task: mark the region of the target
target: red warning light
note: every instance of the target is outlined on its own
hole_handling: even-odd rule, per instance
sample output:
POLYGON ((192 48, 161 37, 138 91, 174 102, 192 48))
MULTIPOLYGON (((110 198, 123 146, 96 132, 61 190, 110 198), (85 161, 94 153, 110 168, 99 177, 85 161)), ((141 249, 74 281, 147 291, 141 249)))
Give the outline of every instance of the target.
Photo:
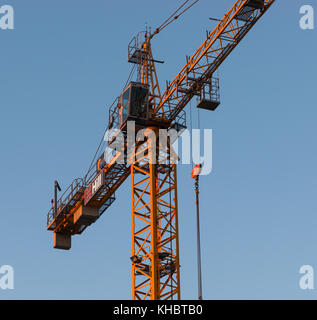
POLYGON ((193 169, 191 175, 191 177, 194 179, 198 177, 196 176, 199 176, 201 172, 202 166, 201 164, 197 164, 193 169))

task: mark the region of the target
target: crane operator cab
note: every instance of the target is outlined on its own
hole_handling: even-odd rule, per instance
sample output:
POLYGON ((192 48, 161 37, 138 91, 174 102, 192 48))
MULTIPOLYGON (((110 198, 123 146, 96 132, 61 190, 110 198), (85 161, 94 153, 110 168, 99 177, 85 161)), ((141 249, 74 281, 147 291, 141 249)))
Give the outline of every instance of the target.
POLYGON ((127 126, 127 121, 135 121, 136 127, 144 127, 149 117, 149 102, 148 104, 149 96, 149 86, 141 83, 131 82, 123 92, 119 98, 118 108, 121 110, 119 111, 120 117, 120 129, 124 131, 127 126))

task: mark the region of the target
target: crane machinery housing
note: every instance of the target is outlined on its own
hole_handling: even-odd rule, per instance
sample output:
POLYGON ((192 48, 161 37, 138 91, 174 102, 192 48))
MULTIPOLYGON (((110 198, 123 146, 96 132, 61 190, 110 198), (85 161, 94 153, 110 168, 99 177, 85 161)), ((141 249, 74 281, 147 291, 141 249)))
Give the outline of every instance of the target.
POLYGON ((137 68, 137 80, 129 82, 121 94, 110 108, 108 129, 116 129, 123 133, 125 140, 122 148, 113 152, 112 158, 108 161, 96 154, 91 167, 84 178, 75 179, 58 200, 57 195, 59 186, 56 181, 54 199, 47 217, 47 230, 53 231, 53 247, 66 250, 71 249, 71 236, 83 233, 85 229, 99 219, 115 200, 115 192, 130 175, 131 186, 132 251, 131 255, 132 275, 132 298, 136 300, 164 300, 181 298, 180 281, 180 267, 178 223, 177 172, 176 163, 171 160, 171 141, 157 152, 158 131, 163 128, 180 131, 186 127, 186 115, 184 109, 194 96, 198 97, 198 108, 213 111, 219 106, 219 79, 214 76, 219 67, 256 23, 276 0, 237 0, 213 30, 207 33, 206 39, 192 56, 188 58, 184 66, 171 82, 168 82, 165 91, 161 92, 155 66, 161 61, 154 60, 151 47, 151 39, 200 0, 193 1, 187 0, 175 13, 153 32, 149 31, 141 32, 133 38, 128 47, 128 61, 137 68), (135 132, 143 129, 155 132, 154 137, 149 134, 145 140, 136 140, 131 153, 126 140, 129 122, 135 122, 135 132), (166 161, 156 161, 158 157, 163 157, 166 161))

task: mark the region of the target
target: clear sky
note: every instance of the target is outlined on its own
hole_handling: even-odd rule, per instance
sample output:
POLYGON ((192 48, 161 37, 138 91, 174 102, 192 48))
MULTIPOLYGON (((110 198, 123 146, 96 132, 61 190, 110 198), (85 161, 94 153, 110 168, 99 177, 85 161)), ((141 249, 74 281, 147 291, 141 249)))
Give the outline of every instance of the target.
MULTIPOLYGON (((126 181, 117 194, 117 200, 106 214, 82 235, 74 237, 71 251, 63 252, 52 249, 52 233, 46 231, 46 218, 53 192, 53 182, 57 177, 63 189, 76 177, 82 176, 87 169, 107 122, 108 107, 121 92, 130 70, 127 60, 127 46, 131 38, 147 24, 156 28, 182 1, 153 0, 81 1, 0 0, 0 4, 12 4, 15 10, 15 30, 7 31, 0 30, 0 140, 1 144, 0 171, 0 265, 11 264, 15 271, 15 290, 0 291, 0 299, 131 299, 131 269, 129 257, 131 248, 130 181, 126 181)), ((221 104, 215 113, 200 112, 201 128, 213 128, 213 172, 201 180, 201 203, 203 274, 203 290, 205 299, 288 299, 317 298, 316 290, 304 291, 299 288, 299 268, 306 263, 317 269, 317 216, 316 83, 317 29, 305 32, 299 28, 299 9, 302 4, 314 4, 317 13, 317 1, 277 0, 275 4, 222 65, 220 72, 221 104)), ((216 26, 207 17, 221 18, 233 4, 233 0, 202 0, 193 9, 153 40, 153 52, 156 59, 166 61, 157 67, 161 84, 165 87, 165 80, 172 80, 185 61, 185 56, 192 54, 204 39, 206 29, 216 26)), ((190 178, 191 165, 179 165, 178 173, 181 273, 182 299, 193 299, 197 297, 195 214, 193 182, 190 178)), ((193 127, 197 128, 197 111, 193 115, 193 127)))

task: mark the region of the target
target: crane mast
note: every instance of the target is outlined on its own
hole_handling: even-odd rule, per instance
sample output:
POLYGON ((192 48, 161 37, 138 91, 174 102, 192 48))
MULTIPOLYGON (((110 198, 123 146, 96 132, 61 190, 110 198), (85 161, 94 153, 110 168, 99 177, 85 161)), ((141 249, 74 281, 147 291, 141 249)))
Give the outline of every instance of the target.
MULTIPOLYGON (((176 164, 171 163, 169 145, 164 149, 159 145, 158 134, 160 124, 150 119, 149 126, 144 130, 145 141, 136 142, 136 147, 132 155, 134 159, 131 161, 131 197, 132 239, 132 299, 137 300, 150 299, 154 300, 169 299, 180 299, 178 228, 177 187, 176 164), (165 158, 164 164, 157 158, 165 158)), ((137 64, 143 85, 149 86, 150 90, 148 99, 150 108, 154 110, 161 98, 160 90, 151 48, 151 37, 146 33, 144 42, 140 45, 139 40, 142 33, 137 36, 129 49, 129 62, 137 64)))
POLYGON ((276 0, 238 0, 213 30, 207 33, 206 39, 177 75, 167 86, 166 90, 161 94, 151 47, 151 41, 160 30, 156 29, 154 33, 140 32, 129 44, 128 60, 137 66, 138 71, 137 82, 131 82, 110 109, 109 128, 117 128, 123 132, 124 143, 121 149, 117 150, 110 161, 105 162, 101 157, 97 163, 87 174, 84 179, 76 179, 57 201, 53 201, 51 209, 48 214, 47 229, 53 231, 55 248, 70 250, 72 236, 83 232, 88 226, 97 221, 115 200, 115 192, 127 178, 131 176, 131 203, 132 249, 131 259, 132 267, 132 298, 138 300, 180 299, 180 276, 178 226, 177 170, 175 161, 172 157, 171 140, 163 147, 158 140, 160 128, 179 130, 186 127, 184 109, 193 97, 197 95, 199 103, 196 107, 214 111, 220 103, 219 94, 219 81, 214 75, 222 63, 276 0), (129 120, 136 124, 137 137, 131 149, 127 141, 129 120), (137 135, 142 131, 143 138, 137 135))

